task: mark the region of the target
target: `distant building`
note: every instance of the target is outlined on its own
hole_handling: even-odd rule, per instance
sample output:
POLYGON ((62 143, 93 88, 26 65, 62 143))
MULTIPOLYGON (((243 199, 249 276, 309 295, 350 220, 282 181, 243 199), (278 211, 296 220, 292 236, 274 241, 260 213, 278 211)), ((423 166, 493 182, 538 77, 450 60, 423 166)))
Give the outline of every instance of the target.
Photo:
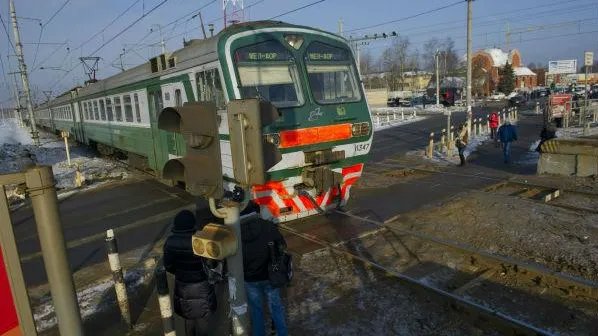
MULTIPOLYGON (((419 92, 425 90, 432 77, 432 73, 424 71, 407 71, 403 73, 403 81, 399 78, 396 79, 398 82, 397 86, 403 91, 410 91, 419 92)), ((368 89, 372 89, 385 88, 389 90, 388 79, 392 77, 390 73, 386 72, 376 72, 362 75, 364 86, 368 89)))
POLYGON ((515 85, 516 89, 530 89, 537 86, 537 75, 527 67, 522 66, 521 56, 518 50, 514 49, 507 53, 501 49, 493 48, 491 49, 485 49, 475 52, 472 58, 473 70, 474 71, 472 83, 474 84, 474 91, 479 94, 488 95, 497 88, 500 81, 499 70, 503 68, 507 62, 512 65, 514 71, 516 84, 515 85))

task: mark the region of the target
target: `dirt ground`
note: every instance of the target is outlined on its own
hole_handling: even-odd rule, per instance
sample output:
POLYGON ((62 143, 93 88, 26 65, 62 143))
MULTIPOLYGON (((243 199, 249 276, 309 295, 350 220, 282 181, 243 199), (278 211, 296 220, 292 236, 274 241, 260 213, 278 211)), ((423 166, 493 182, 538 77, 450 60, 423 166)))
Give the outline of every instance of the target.
POLYGON ((478 249, 500 254, 520 260, 542 264, 554 270, 598 281, 598 215, 578 212, 509 196, 482 192, 464 192, 438 205, 428 206, 400 217, 397 221, 389 225, 396 226, 459 242, 478 249))

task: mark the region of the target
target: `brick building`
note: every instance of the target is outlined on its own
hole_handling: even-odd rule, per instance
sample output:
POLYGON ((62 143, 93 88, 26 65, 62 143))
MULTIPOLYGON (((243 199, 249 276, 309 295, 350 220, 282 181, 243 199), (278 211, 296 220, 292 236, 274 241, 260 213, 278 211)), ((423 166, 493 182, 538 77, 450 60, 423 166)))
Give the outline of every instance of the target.
POLYGON ((537 86, 537 78, 536 74, 526 67, 522 66, 521 56, 518 50, 514 49, 507 53, 500 49, 494 48, 480 50, 474 53, 472 60, 474 74, 472 82, 476 93, 487 96, 497 88, 500 81, 499 69, 503 68, 507 62, 511 64, 513 68, 515 76, 515 88, 520 90, 525 88, 530 89, 537 86))

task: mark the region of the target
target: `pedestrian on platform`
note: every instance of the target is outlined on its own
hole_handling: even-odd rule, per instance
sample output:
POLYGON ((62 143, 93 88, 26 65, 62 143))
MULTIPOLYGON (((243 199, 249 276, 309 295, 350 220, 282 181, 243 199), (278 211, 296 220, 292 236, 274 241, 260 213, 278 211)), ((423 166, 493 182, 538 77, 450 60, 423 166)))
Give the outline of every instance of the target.
POLYGON ((271 280, 272 249, 286 249, 286 242, 274 223, 260 218, 256 218, 241 226, 242 236, 243 261, 245 286, 250 312, 253 336, 266 336, 265 314, 263 308, 264 301, 266 301, 277 336, 287 336, 288 332, 285 319, 285 311, 281 301, 280 290, 271 280))
POLYGON ((494 140, 495 146, 496 147, 498 147, 497 130, 497 129, 499 125, 499 119, 498 114, 495 110, 494 112, 492 112, 488 120, 489 120, 489 126, 491 131, 490 135, 492 140, 494 140))
POLYGON ((469 140, 469 134, 467 126, 464 122, 460 126, 457 133, 457 137, 455 141, 455 144, 458 150, 458 152, 460 160, 460 166, 464 166, 466 163, 466 159, 464 153, 464 151, 468 144, 469 140))
POLYGON ((550 124, 545 125, 542 130, 540 136, 540 141, 536 149, 536 151, 541 152, 541 148, 542 144, 548 140, 552 139, 557 138, 555 125, 552 123, 548 123, 550 124))
POLYGON ((504 124, 500 127, 498 131, 498 135, 499 139, 502 144, 503 148, 503 155, 505 163, 509 163, 511 158, 511 144, 513 141, 517 141, 517 134, 516 127, 511 124, 510 120, 507 119, 504 124))
POLYGON ((214 285, 208 282, 208 276, 206 272, 208 260, 194 255, 192 247, 192 236, 197 230, 195 215, 191 211, 183 210, 176 215, 171 233, 164 245, 164 266, 167 271, 175 276, 173 303, 175 313, 185 320, 185 336, 198 336, 209 335, 209 325, 210 319, 216 310, 217 304, 214 285))

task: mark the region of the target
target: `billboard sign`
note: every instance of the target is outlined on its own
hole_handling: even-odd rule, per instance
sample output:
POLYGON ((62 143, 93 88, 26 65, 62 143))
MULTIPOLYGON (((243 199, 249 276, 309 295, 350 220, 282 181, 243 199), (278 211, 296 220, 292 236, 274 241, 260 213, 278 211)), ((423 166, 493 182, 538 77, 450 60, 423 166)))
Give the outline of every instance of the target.
POLYGON ((594 65, 593 64, 594 60, 594 56, 593 52, 585 52, 584 57, 584 64, 586 67, 594 65))
POLYGON ((550 110, 552 113, 552 118, 563 118, 565 113, 569 114, 571 111, 571 106, 572 96, 569 94, 554 94, 550 96, 549 105, 550 103, 550 110))
POLYGON ((549 64, 549 69, 548 73, 551 74, 563 74, 576 73, 577 71, 577 60, 561 60, 557 61, 550 61, 549 64))

